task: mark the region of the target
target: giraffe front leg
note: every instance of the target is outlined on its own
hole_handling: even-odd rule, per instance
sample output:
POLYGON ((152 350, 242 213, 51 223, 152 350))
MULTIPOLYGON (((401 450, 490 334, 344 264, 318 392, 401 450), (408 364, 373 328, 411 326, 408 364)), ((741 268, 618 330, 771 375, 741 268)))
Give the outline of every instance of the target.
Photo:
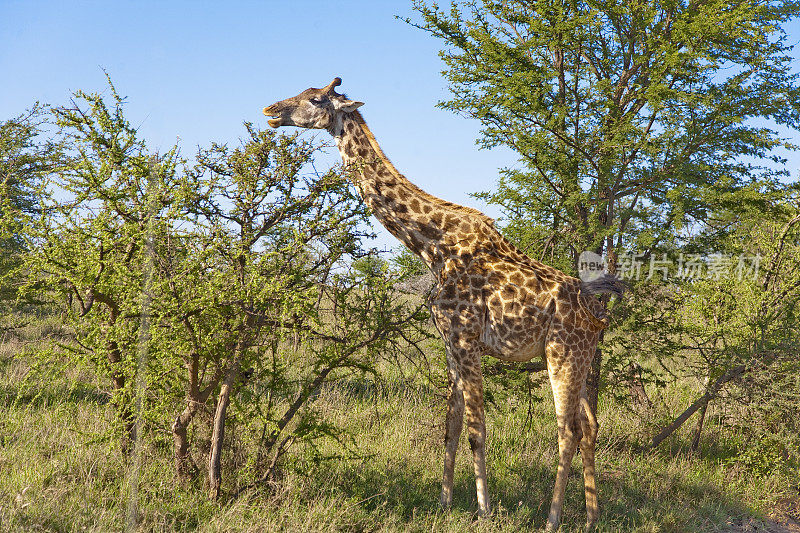
POLYGON ((455 458, 463 423, 464 409, 464 397, 455 370, 448 370, 450 389, 448 396, 444 444, 445 444, 444 469, 440 502, 441 506, 446 509, 451 506, 454 478, 455 458))
POLYGON ((490 504, 487 483, 485 450, 486 432, 482 377, 480 369, 480 360, 476 359, 475 363, 476 367, 470 375, 469 379, 465 378, 463 388, 465 403, 468 434, 468 439, 473 455, 473 460, 476 484, 476 490, 480 516, 487 516, 490 512, 490 504))

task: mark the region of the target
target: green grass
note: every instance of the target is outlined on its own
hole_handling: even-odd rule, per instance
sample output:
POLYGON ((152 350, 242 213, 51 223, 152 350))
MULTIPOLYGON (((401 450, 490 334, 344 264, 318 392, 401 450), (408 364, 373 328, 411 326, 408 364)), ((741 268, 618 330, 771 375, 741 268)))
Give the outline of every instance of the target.
MULTIPOLYGON (((176 487, 173 478, 167 423, 146 435, 138 484, 139 531, 534 531, 543 527, 548 510, 557 459, 555 424, 548 385, 543 385, 533 419, 526 424, 526 404, 509 397, 487 407, 489 483, 494 512, 488 519, 478 519, 470 454, 464 438, 457 461, 453 509, 445 513, 437 506, 442 463, 444 401, 430 389, 393 389, 382 392, 351 384, 324 388, 316 404, 325 417, 355 436, 346 458, 318 462, 308 449, 295 447, 282 464, 277 481, 220 503, 208 501, 203 485, 176 487)), ((0 347, 0 531, 123 531, 130 497, 131 468, 109 430, 115 413, 90 373, 81 368, 32 367, 20 341, 0 347)), ((738 450, 727 433, 708 427, 700 455, 687 453, 688 427, 656 451, 642 452, 638 447, 673 410, 685 405, 685 390, 666 391, 662 411, 642 417, 606 399, 601 403, 598 466, 601 519, 597 531, 725 531, 729 522, 767 517, 778 499, 796 496, 798 479, 783 470, 757 476, 728 459, 738 450)), ((225 488, 247 482, 256 474, 248 465, 255 430, 239 424, 230 440, 239 464, 225 470, 225 488)), ((563 531, 580 531, 585 520, 580 460, 576 458, 564 506, 563 531)), ((341 454, 338 444, 327 441, 319 453, 341 454)))

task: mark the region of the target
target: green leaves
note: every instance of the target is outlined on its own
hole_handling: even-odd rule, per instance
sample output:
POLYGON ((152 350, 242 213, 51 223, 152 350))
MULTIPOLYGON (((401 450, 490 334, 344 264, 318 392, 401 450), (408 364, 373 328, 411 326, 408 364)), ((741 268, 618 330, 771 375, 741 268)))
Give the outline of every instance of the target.
POLYGON ((20 296, 18 289, 21 282, 21 256, 26 248, 26 232, 31 220, 40 214, 39 192, 47 175, 58 163, 61 153, 58 145, 44 138, 42 132, 47 126, 47 107, 37 103, 29 110, 19 116, 0 123, 0 309, 6 310, 6 306, 13 307, 20 296))
MULTIPOLYGON (((754 117, 795 128, 799 111, 797 78, 788 61, 790 49, 780 24, 799 13, 795 2, 729 4, 725 2, 590 2, 455 2, 449 11, 424 2, 414 2, 420 19, 410 23, 442 40, 446 76, 453 97, 440 106, 482 121, 482 146, 506 145, 519 153, 524 169, 505 170, 496 192, 481 196, 502 206, 514 224, 507 229, 511 237, 528 246, 519 228, 540 225, 544 243, 570 239, 575 249, 563 250, 573 262, 580 250, 615 248, 635 238, 634 233, 645 226, 665 228, 649 246, 661 246, 673 241, 679 228, 705 216, 705 203, 680 201, 712 187, 733 193, 754 179, 768 179, 781 169, 744 161, 769 160, 784 141, 772 130, 751 124, 754 117), (683 193, 670 195, 677 187, 683 193)), ((543 251, 541 243, 532 255, 543 251)))
POLYGON ((268 461, 249 475, 268 475, 291 444, 341 437, 341 432, 312 407, 320 388, 327 380, 375 372, 378 359, 398 356, 425 333, 426 314, 394 291, 395 278, 384 261, 360 249, 369 213, 337 167, 320 174, 312 165, 319 146, 296 135, 278 135, 245 122, 245 135, 237 147, 212 143, 189 162, 179 157, 177 146, 162 156, 152 152, 124 115, 124 102, 109 80, 109 94, 75 92, 69 106, 54 109, 59 151, 46 152, 34 141, 38 131, 35 120, 6 123, 0 147, 12 156, 0 171, 16 165, 13 176, 0 183, 9 194, 2 197, 3 229, 18 242, 21 275, 26 293, 39 299, 66 303, 65 320, 73 337, 58 347, 59 356, 73 364, 88 367, 105 379, 119 416, 110 431, 129 445, 137 436, 137 427, 159 440, 174 438, 177 474, 183 481, 198 473, 193 455, 207 446, 212 424, 203 412, 215 412, 213 445, 220 451, 228 401, 234 406, 228 420, 264 425, 259 448, 268 461))

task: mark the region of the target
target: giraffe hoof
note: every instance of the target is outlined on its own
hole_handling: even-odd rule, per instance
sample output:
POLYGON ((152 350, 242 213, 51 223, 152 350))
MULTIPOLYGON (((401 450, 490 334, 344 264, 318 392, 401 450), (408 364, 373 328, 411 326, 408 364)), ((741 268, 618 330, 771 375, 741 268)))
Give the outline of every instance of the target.
POLYGON ((441 493, 439 502, 441 509, 446 512, 450 510, 451 506, 452 496, 449 494, 441 493))

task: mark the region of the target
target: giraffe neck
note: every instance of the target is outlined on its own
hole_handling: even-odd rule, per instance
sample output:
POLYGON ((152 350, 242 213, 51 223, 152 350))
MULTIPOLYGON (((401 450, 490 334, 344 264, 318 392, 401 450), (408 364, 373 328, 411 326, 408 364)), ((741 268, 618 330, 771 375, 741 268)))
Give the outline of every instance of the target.
POLYGON ((454 253, 451 246, 463 240, 464 234, 472 231, 473 223, 493 223, 490 219, 477 210, 444 201, 427 193, 412 183, 396 169, 383 152, 359 112, 355 111, 345 115, 332 133, 348 171, 348 175, 376 217, 386 229, 423 260, 435 274, 446 259, 454 253))

